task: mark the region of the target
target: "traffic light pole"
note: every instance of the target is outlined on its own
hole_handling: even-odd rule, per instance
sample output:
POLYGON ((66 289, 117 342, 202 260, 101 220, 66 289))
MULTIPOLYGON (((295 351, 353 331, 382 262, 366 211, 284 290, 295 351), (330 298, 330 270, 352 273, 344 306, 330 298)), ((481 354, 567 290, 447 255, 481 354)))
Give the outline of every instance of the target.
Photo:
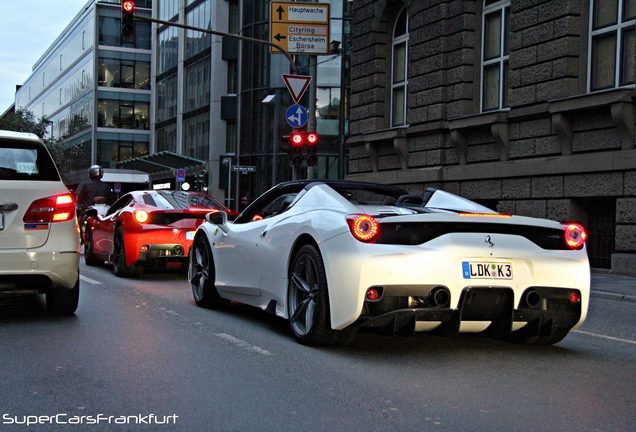
POLYGON ((268 41, 219 31, 201 28, 187 25, 171 21, 167 21, 144 16, 138 15, 134 15, 134 19, 136 20, 181 28, 189 30, 221 36, 230 37, 249 42, 267 45, 275 48, 285 55, 290 65, 290 73, 295 73, 295 65, 289 53, 282 46, 268 41))

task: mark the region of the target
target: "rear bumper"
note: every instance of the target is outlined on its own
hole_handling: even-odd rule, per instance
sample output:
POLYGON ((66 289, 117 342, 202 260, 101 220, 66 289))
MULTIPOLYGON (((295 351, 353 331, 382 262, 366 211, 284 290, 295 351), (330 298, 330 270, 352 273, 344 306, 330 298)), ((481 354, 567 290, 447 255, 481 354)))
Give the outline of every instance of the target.
POLYGON ((169 243, 167 244, 159 244, 141 245, 145 247, 146 252, 140 251, 138 261, 140 263, 145 263, 149 261, 161 259, 172 260, 181 260, 186 261, 188 257, 184 246, 179 243, 169 243))
MULTIPOLYGON (((586 250, 544 250, 522 237, 497 234, 490 235, 497 246, 493 249, 484 246, 484 235, 476 233, 449 234, 418 246, 367 244, 355 241, 348 232, 321 243, 320 248, 327 276, 332 328, 340 330, 364 317, 365 309, 365 292, 372 287, 380 287, 396 296, 427 296, 432 289, 439 286, 448 288, 450 296, 449 308, 459 312, 462 308, 462 293, 468 288, 508 288, 512 293, 512 305, 510 311, 521 308, 522 295, 529 287, 552 287, 566 293, 573 289, 579 291, 581 296, 580 314, 573 328, 580 326, 585 319, 589 305, 590 271, 586 250), (463 273, 463 264, 467 262, 510 263, 513 268, 513 279, 466 279, 463 273)), ((407 308, 403 306, 394 309, 407 308)))
POLYGON ((126 265, 131 266, 137 264, 143 265, 153 261, 158 261, 187 260, 187 254, 193 241, 186 238, 188 231, 193 231, 195 230, 160 228, 147 228, 140 231, 125 231, 125 237, 124 241, 125 245, 126 265))
POLYGON ((15 291, 35 291, 44 292, 50 288, 72 289, 77 281, 80 255, 78 251, 52 252, 35 250, 13 250, 0 252, 0 292, 15 291))
POLYGON ((531 306, 522 301, 516 309, 514 305, 514 291, 509 287, 467 287, 462 292, 457 308, 426 306, 426 300, 420 302, 426 307, 409 307, 409 296, 385 296, 379 301, 365 303, 364 310, 356 325, 360 327, 380 330, 390 333, 407 335, 419 330, 425 330, 443 334, 456 334, 462 332, 483 332, 490 335, 503 336, 522 328, 525 336, 540 336, 545 329, 555 327, 569 331, 577 324, 581 317, 581 302, 571 302, 570 293, 576 293, 580 299, 581 291, 555 287, 530 287, 523 293, 522 298, 531 291, 538 296, 531 306))

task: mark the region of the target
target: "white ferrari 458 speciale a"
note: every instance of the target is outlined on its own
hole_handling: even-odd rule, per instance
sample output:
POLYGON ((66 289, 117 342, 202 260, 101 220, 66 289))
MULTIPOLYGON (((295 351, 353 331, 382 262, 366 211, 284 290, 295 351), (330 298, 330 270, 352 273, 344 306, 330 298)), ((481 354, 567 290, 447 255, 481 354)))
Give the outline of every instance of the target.
POLYGON ((359 328, 405 335, 418 331, 429 331, 441 334, 476 332, 526 344, 554 344, 581 325, 587 314, 590 285, 590 269, 585 246, 586 232, 580 224, 501 214, 468 200, 441 190, 427 189, 423 196, 411 195, 397 187, 362 182, 305 180, 281 183, 260 196, 231 223, 223 211, 209 213, 194 237, 188 275, 196 305, 215 309, 234 301, 258 307, 289 320, 293 334, 299 342, 312 345, 336 344, 350 341, 359 328))

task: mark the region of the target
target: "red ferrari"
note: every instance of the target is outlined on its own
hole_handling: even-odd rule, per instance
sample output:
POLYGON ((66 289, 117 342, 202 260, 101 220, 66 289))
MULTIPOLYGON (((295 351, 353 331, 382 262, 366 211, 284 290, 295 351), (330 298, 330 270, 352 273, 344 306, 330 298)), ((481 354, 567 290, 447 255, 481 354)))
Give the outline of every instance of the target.
POLYGON ((231 216, 235 216, 236 212, 229 211, 216 199, 203 193, 165 190, 145 190, 131 192, 122 196, 110 207, 97 205, 85 210, 86 222, 84 233, 84 256, 86 264, 92 266, 102 264, 105 260, 112 264, 115 275, 125 277, 137 277, 142 275, 145 267, 155 270, 177 267, 184 267, 188 261, 188 255, 196 229, 204 220, 206 214, 212 211, 224 210, 231 216))

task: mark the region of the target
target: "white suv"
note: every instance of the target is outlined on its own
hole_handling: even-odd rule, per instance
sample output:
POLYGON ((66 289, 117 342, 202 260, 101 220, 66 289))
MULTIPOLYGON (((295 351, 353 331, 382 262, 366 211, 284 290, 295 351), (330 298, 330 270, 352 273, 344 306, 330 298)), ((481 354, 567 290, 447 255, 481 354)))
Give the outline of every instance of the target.
POLYGON ((15 292, 45 293, 48 311, 55 314, 73 314, 77 308, 79 295, 79 230, 75 212, 74 198, 61 180, 59 173, 47 149, 35 134, 0 131, 0 294, 15 292))

